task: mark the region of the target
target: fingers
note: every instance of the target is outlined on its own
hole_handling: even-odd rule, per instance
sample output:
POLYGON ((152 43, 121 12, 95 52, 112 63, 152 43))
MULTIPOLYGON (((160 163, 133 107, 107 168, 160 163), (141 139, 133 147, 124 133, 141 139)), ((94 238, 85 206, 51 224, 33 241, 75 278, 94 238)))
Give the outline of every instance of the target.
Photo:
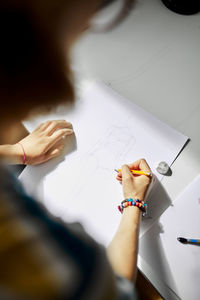
POLYGON ((126 191, 131 191, 132 189, 133 178, 132 173, 131 173, 128 165, 123 165, 122 168, 122 182, 123 190, 126 191))
POLYGON ((132 173, 131 173, 128 165, 123 165, 122 168, 122 173, 121 171, 122 175, 123 181, 127 180, 128 178, 128 180, 131 179, 132 181, 132 173))
POLYGON ((145 159, 140 159, 139 165, 139 169, 142 171, 152 172, 151 171, 151 170, 148 164, 145 159))
POLYGON ((48 156, 50 157, 54 157, 60 155, 60 154, 62 151, 64 147, 63 143, 62 145, 61 143, 60 145, 53 149, 52 149, 48 152, 48 156))
POLYGON ((34 132, 38 131, 42 131, 46 129, 49 125, 51 121, 47 121, 45 122, 40 124, 34 131, 34 132))
POLYGON ((49 149, 61 139, 66 136, 69 135, 73 134, 75 132, 71 129, 60 129, 56 131, 51 135, 52 136, 48 138, 52 140, 51 141, 48 148, 49 149))
POLYGON ((67 120, 50 120, 52 121, 47 121, 43 123, 42 123, 33 131, 45 131, 47 135, 51 135, 57 130, 61 128, 67 128, 72 129, 72 125, 71 123, 66 121, 67 120))
POLYGON ((46 145, 45 152, 49 151, 60 139, 68 135, 70 135, 74 133, 73 129, 72 128, 72 124, 63 120, 54 120, 50 121, 46 121, 45 123, 41 123, 34 131, 37 135, 39 132, 39 137, 40 139, 45 137, 46 138, 46 145))
POLYGON ((66 128, 71 129, 72 129, 72 124, 68 122, 67 122, 64 120, 54 120, 56 121, 51 121, 51 123, 45 128, 45 132, 46 132, 48 136, 50 136, 57 130, 66 128))
POLYGON ((45 162, 60 155, 64 147, 64 144, 61 144, 56 147, 54 147, 46 153, 44 161, 45 162))
MULTIPOLYGON (((146 172, 151 172, 151 170, 145 159, 141 158, 143 159, 140 159, 128 165, 130 170, 140 170, 146 172)), ((122 172, 119 172, 116 177, 117 180, 122 181, 122 172)), ((139 175, 133 175, 136 176, 141 176, 139 175)))
POLYGON ((141 159, 140 159, 130 164, 129 165, 130 169, 137 170, 145 171, 147 172, 151 172, 150 168, 145 159, 143 158, 141 159))

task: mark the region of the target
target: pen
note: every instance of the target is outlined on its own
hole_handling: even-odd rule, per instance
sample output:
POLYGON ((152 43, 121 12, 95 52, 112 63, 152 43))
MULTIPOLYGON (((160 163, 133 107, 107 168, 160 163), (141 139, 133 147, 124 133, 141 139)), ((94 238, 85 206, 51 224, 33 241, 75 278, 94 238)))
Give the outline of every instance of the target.
POLYGON ((200 244, 200 239, 189 239, 181 237, 178 237, 177 240, 182 243, 185 244, 191 243, 194 244, 200 244))
MULTIPOLYGON (((132 170, 130 171, 134 174, 143 175, 150 176, 151 174, 151 172, 147 172, 136 170, 132 170)), ((121 169, 115 169, 116 172, 121 172, 121 169)))

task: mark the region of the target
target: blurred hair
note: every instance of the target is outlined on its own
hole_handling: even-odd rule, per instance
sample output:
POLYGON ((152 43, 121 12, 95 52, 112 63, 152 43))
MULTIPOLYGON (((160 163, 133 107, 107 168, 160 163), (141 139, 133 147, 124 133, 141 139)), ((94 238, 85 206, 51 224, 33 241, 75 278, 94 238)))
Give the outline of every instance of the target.
MULTIPOLYGON (((1 122, 5 120, 8 116, 15 119, 20 119, 26 116, 28 112, 40 106, 47 107, 67 101, 73 103, 74 97, 72 78, 69 65, 67 49, 65 53, 60 44, 57 34, 55 24, 48 24, 51 19, 53 23, 58 16, 58 12, 54 9, 45 11, 45 5, 41 7, 40 2, 47 3, 56 3, 56 1, 47 1, 29 0, 27 1, 1 0, 0 5, 0 87, 1 122), (44 10, 47 17, 51 14, 49 21, 43 14, 44 10)), ((72 1, 65 1, 69 3, 72 1)))

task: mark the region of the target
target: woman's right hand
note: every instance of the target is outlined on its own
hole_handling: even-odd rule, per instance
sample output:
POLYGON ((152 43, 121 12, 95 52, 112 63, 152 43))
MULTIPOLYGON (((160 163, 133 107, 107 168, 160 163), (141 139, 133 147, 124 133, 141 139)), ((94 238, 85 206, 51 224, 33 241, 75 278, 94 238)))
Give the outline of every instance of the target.
POLYGON ((139 160, 134 162, 128 165, 123 165, 122 168, 122 172, 119 172, 116 178, 120 181, 122 182, 123 189, 123 193, 125 198, 136 198, 141 200, 142 202, 145 198, 145 195, 151 181, 152 176, 141 175, 137 175, 133 174, 130 170, 138 170, 146 172, 151 172, 151 175, 152 174, 151 170, 147 163, 145 159, 141 159, 139 160))

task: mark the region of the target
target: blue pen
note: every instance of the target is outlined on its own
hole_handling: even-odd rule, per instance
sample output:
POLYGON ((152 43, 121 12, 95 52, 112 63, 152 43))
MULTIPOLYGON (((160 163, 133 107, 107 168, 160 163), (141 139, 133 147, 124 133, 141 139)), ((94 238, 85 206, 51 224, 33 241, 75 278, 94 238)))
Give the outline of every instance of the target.
POLYGON ((187 244, 191 244, 189 243, 196 244, 200 244, 200 239, 189 239, 181 237, 178 237, 177 240, 182 243, 187 244))

